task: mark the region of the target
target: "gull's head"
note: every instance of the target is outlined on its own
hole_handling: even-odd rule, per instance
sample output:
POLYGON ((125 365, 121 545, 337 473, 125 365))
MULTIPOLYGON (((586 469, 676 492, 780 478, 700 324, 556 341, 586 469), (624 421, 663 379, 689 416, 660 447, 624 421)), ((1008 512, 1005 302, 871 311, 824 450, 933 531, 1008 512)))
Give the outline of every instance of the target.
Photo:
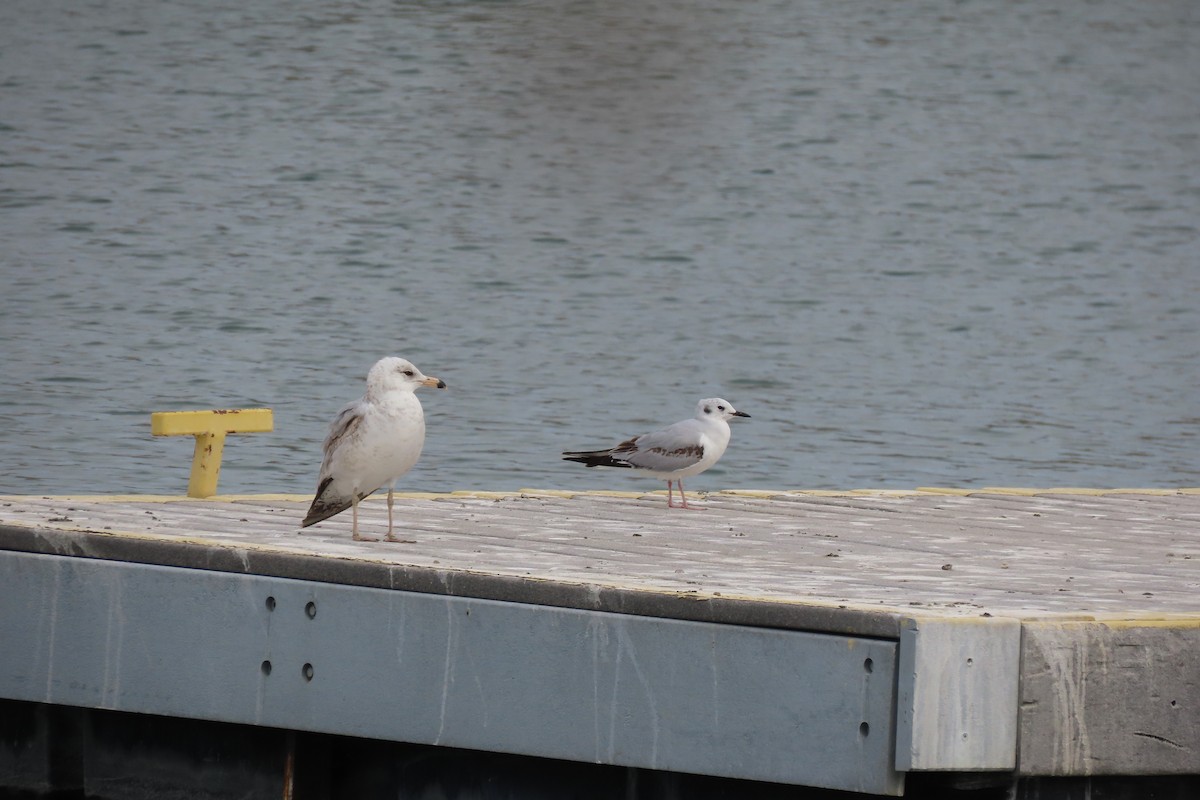
POLYGON ((367 376, 368 392, 414 391, 422 386, 445 388, 446 384, 438 378, 425 376, 418 368, 406 359, 392 356, 383 358, 372 367, 367 376))
POLYGON ((707 398, 699 401, 696 411, 696 417, 701 420, 714 419, 728 420, 734 417, 750 418, 749 414, 737 410, 727 401, 721 398, 707 398))

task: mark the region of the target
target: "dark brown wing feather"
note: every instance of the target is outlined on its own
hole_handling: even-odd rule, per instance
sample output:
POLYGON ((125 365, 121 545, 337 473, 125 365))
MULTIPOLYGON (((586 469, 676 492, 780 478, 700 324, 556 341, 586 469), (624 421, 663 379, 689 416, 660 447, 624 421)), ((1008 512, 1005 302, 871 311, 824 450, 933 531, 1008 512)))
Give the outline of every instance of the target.
MULTIPOLYGON (((335 501, 324 499, 323 494, 334 478, 330 477, 322 481, 318 488, 317 493, 306 516, 301 524, 302 528, 306 527, 329 518, 352 507, 352 502, 346 498, 335 501)), ((360 493, 358 499, 363 499, 368 494, 360 493)))
POLYGON ((595 451, 568 451, 563 453, 563 459, 583 463, 588 467, 602 466, 624 468, 632 468, 632 465, 621 458, 621 454, 629 454, 637 451, 636 438, 625 441, 610 449, 595 451))
POLYGON ((323 443, 324 456, 321 469, 321 477, 315 497, 306 516, 301 524, 302 528, 331 517, 351 507, 352 503, 347 499, 334 500, 322 497, 334 478, 325 474, 331 465, 333 453, 341 443, 352 436, 363 420, 362 408, 364 400, 360 399, 343 407, 330 425, 330 429, 323 443))

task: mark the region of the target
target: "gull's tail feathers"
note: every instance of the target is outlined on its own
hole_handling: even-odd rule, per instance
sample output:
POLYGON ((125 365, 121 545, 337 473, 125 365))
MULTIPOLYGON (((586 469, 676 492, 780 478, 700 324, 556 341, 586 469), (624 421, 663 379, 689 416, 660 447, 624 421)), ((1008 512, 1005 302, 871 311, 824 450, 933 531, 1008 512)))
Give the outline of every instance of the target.
POLYGON ((563 453, 563 460, 573 461, 585 464, 588 468, 600 466, 624 468, 629 468, 633 466, 623 459, 614 455, 621 447, 597 451, 568 451, 563 453))
MULTIPOLYGON (((333 477, 327 477, 319 486, 315 497, 301 525, 301 529, 336 515, 352 507, 352 500, 349 496, 334 497, 327 491, 333 481, 333 477)), ((362 499, 366 494, 360 494, 358 499, 362 499)))

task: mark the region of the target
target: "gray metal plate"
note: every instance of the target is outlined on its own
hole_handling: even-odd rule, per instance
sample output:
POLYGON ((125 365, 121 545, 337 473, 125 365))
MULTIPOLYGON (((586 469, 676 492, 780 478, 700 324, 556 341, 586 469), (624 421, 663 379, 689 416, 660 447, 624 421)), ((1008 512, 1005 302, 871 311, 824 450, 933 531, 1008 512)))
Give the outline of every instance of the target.
POLYGON ((888 794, 901 793, 904 778, 893 769, 897 644, 891 641, 625 615, 218 572, 8 552, 0 556, 0 696, 14 699, 215 720, 888 794))

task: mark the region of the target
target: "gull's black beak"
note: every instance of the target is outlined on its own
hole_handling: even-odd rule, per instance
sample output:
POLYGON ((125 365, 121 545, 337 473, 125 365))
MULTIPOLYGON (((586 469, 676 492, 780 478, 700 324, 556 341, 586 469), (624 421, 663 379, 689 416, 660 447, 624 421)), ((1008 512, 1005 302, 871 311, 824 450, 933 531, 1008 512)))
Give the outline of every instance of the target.
POLYGON ((740 411, 734 411, 731 416, 750 418, 750 414, 740 411))

